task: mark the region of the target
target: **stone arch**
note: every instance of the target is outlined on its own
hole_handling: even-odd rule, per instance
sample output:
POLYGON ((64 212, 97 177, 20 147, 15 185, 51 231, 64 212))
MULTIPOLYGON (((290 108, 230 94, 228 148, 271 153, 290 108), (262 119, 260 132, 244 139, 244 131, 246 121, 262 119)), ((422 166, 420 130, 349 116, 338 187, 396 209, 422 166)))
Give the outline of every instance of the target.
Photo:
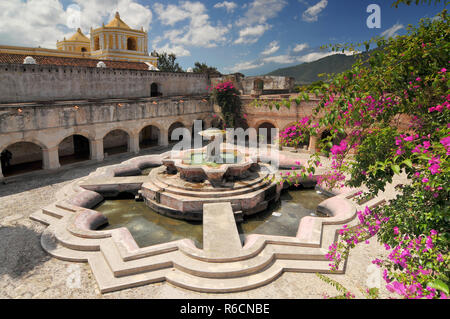
POLYGON ((273 128, 277 128, 277 126, 270 121, 263 121, 256 127, 257 133, 257 137, 258 143, 261 143, 274 144, 277 137, 272 134, 272 130, 273 128))
POLYGON ((40 148, 44 149, 48 149, 49 147, 43 141, 33 138, 17 138, 19 139, 14 139, 6 143, 2 146, 0 146, 0 152, 6 149, 7 149, 8 146, 21 142, 26 142, 38 145, 40 148))
POLYGON ((153 123, 149 124, 144 125, 139 132, 139 145, 140 149, 156 146, 160 144, 161 138, 162 129, 153 123))
POLYGON ((77 162, 89 160, 91 158, 91 154, 90 139, 84 135, 79 133, 74 133, 67 136, 58 143, 58 154, 60 165, 65 165, 77 162))
POLYGON ((157 82, 152 82, 150 86, 150 97, 155 97, 162 96, 161 89, 161 85, 157 82))
POLYGON ((43 152, 44 146, 34 142, 21 140, 9 144, 2 148, 1 153, 1 170, 5 177, 25 173, 32 171, 41 170, 43 167, 43 152))
POLYGON ((104 135, 103 140, 103 152, 108 155, 123 153, 128 152, 130 143, 130 135, 125 129, 115 128, 104 135))

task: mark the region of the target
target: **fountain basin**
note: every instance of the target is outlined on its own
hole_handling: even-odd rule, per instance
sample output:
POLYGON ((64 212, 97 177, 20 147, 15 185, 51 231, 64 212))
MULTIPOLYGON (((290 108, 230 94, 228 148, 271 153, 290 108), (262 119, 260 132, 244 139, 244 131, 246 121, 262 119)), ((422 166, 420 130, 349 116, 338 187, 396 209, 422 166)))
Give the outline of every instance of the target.
POLYGON ((217 158, 221 159, 217 162, 209 162, 207 153, 203 151, 193 150, 185 152, 181 158, 168 158, 162 160, 163 165, 166 166, 169 173, 174 173, 179 172, 182 179, 193 182, 202 182, 206 180, 215 183, 224 181, 226 179, 241 179, 246 177, 246 173, 255 162, 247 155, 235 150, 222 149, 217 158))
MULTIPOLYGON (((270 173, 268 169, 264 170, 254 171, 247 170, 245 174, 246 178, 233 181, 229 180, 216 183, 212 180, 206 179, 202 182, 192 182, 181 177, 181 173, 171 174, 167 172, 166 167, 162 166, 154 169, 150 172, 148 181, 142 184, 141 190, 139 192, 147 206, 161 214, 176 218, 188 220, 202 220, 203 212, 203 205, 209 203, 230 202, 237 219, 241 218, 245 215, 250 215, 265 210, 268 206, 270 202, 278 200, 282 188, 281 184, 274 181, 274 174, 270 173)), ((260 164, 262 168, 267 164, 260 164)))

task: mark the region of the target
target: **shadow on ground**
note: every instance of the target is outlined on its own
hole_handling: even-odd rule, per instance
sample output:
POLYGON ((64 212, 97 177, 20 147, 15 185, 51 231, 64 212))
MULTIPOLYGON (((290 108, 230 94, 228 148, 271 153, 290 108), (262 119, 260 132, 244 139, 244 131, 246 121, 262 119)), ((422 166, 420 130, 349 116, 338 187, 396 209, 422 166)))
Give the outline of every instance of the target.
POLYGON ((8 275, 13 278, 21 277, 29 272, 39 265, 45 262, 51 258, 42 248, 40 242, 40 233, 21 225, 19 226, 8 226, 4 227, 0 226, 0 276, 7 274, 8 275))

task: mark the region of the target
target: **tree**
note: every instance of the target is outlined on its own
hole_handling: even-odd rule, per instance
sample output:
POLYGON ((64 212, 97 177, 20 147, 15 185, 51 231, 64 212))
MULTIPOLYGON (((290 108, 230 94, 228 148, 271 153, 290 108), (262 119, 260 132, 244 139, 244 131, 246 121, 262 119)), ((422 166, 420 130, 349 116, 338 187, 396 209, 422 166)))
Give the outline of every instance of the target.
POLYGON ((217 69, 216 67, 211 67, 209 66, 205 63, 195 62, 195 67, 193 68, 193 72, 198 73, 205 73, 209 75, 209 76, 214 75, 221 76, 221 74, 217 69))
POLYGON ((183 72, 183 70, 179 65, 179 64, 175 62, 177 56, 173 53, 168 54, 167 52, 159 53, 155 51, 153 51, 151 55, 158 58, 158 67, 160 71, 169 72, 183 72))
POLYGON ((242 112, 241 107, 242 103, 239 96, 239 92, 231 81, 225 81, 227 82, 222 82, 211 88, 211 98, 213 102, 220 106, 221 112, 221 116, 224 123, 224 128, 242 127, 243 123, 242 118, 242 112))

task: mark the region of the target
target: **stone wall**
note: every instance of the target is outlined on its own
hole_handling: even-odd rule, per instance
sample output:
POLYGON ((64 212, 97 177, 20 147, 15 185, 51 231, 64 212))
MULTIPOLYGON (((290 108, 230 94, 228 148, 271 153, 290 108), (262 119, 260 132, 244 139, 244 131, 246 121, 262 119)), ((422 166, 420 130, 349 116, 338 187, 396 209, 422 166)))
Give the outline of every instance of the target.
POLYGON ((245 95, 250 95, 254 89, 255 81, 260 80, 263 82, 263 86, 262 91, 263 94, 275 94, 283 92, 284 93, 288 93, 292 91, 294 87, 294 78, 287 77, 281 76, 252 76, 250 77, 246 77, 242 80, 242 84, 243 90, 245 95))
POLYGON ((293 91, 295 79, 290 77, 278 76, 256 76, 244 77, 239 74, 230 74, 228 75, 223 75, 220 77, 215 77, 211 79, 211 84, 214 86, 221 82, 229 81, 233 82, 234 86, 240 91, 242 95, 249 95, 254 94, 255 85, 255 81, 262 81, 262 89, 258 94, 273 94, 288 93, 293 91))
POLYGON ((64 100, 149 97, 151 92, 150 85, 155 82, 158 86, 158 92, 165 96, 188 96, 208 93, 206 87, 210 84, 207 75, 191 73, 173 73, 153 71, 143 71, 119 69, 111 69, 84 67, 6 64, 0 64, 0 103, 64 100))

